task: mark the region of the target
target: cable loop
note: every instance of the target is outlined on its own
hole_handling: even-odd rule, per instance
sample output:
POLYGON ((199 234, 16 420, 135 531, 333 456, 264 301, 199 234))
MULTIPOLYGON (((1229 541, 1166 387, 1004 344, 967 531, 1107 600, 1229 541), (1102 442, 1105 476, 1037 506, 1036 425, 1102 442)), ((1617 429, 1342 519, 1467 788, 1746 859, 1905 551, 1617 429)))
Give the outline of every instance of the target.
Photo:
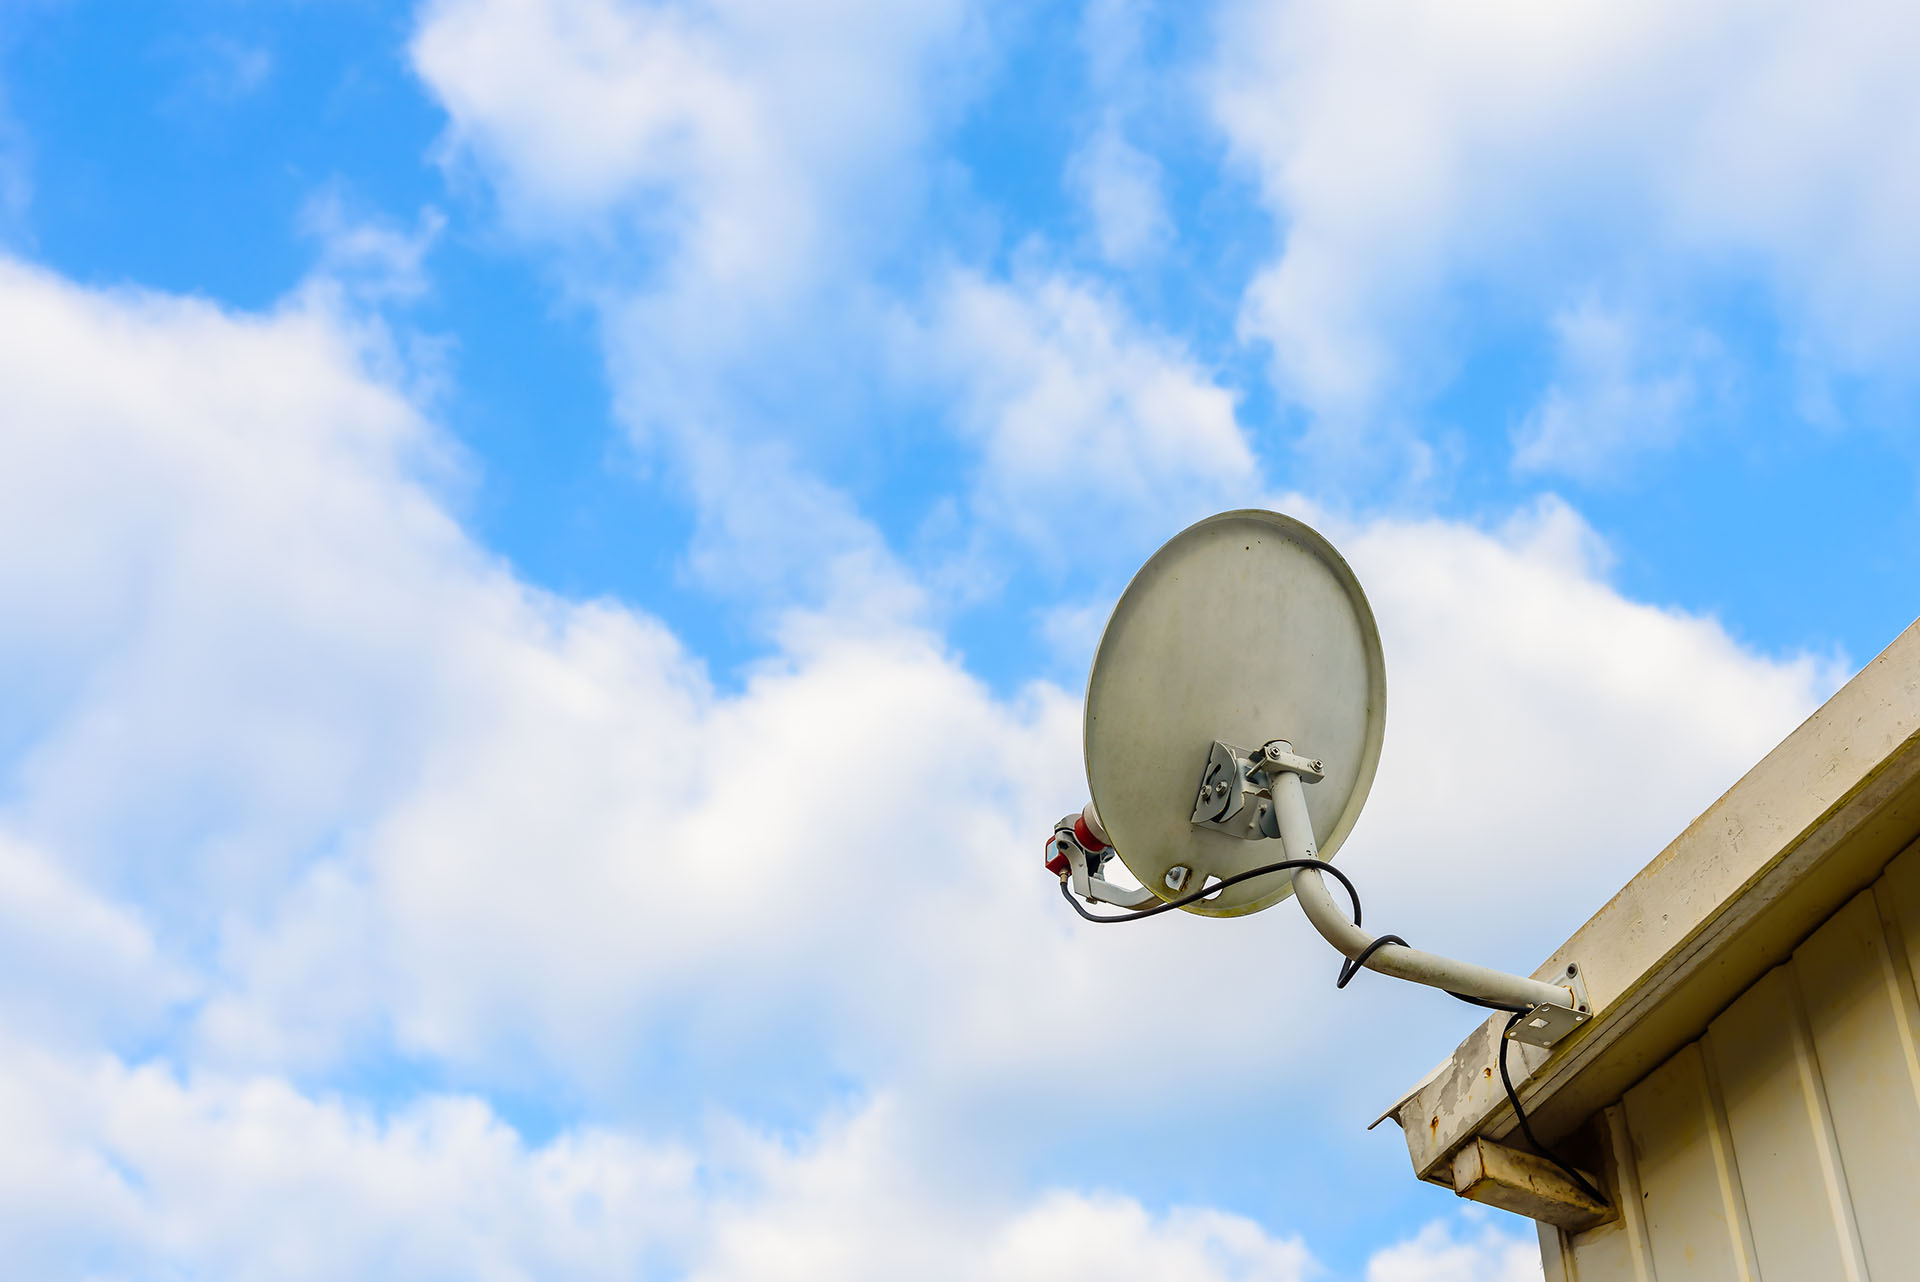
POLYGON ((1353 905, 1353 919, 1355 927, 1361 924, 1360 900, 1355 886, 1345 874, 1326 861, 1318 859, 1289 859, 1261 866, 1238 873, 1173 900, 1165 901, 1150 908, 1121 915, 1099 915, 1088 912, 1072 895, 1065 877, 1061 882, 1063 892, 1069 903, 1083 919, 1097 923, 1116 923, 1145 919, 1210 897, 1229 887, 1254 878, 1275 872, 1311 867, 1329 873, 1346 889, 1353 905))
POLYGON ((1609 1199, 1572 1167, 1538 1140, 1532 1129, 1530 1121, 1520 1102, 1509 1073, 1507 1055, 1510 1038, 1506 1035, 1517 1025, 1526 1012, 1517 1010, 1509 1019, 1501 1035, 1498 1056, 1498 1066, 1508 1100, 1515 1113, 1519 1128, 1536 1153, 1548 1161, 1597 1202, 1607 1204, 1609 1199))
POLYGON ((1362 969, 1369 958, 1379 949, 1389 944, 1397 944, 1404 947, 1412 947, 1403 937, 1392 934, 1378 936, 1356 956, 1343 962, 1336 983, 1336 989, 1344 989, 1353 977, 1362 969))
MULTIPOLYGON (((1063 896, 1080 917, 1088 921, 1105 924, 1141 920, 1208 898, 1233 885, 1276 872, 1310 868, 1330 874, 1344 887, 1352 902, 1354 926, 1359 927, 1362 921, 1362 909, 1357 889, 1349 877, 1325 860, 1311 858, 1282 860, 1238 873, 1173 900, 1165 901, 1150 908, 1124 915, 1101 915, 1092 913, 1082 906, 1071 891, 1067 878, 1062 877, 1060 884, 1063 896)), ((1336 981, 1336 988, 1344 988, 1375 950, 1389 943, 1410 946, 1398 935, 1386 935, 1373 940, 1357 959, 1343 962, 1336 981)))

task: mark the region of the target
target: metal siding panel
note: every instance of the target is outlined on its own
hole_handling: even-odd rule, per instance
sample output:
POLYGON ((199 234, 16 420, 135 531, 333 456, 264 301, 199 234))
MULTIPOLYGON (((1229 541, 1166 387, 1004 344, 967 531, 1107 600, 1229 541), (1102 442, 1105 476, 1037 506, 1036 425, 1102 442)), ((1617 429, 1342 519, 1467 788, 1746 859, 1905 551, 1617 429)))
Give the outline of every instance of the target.
POLYGON ((1622 1214, 1619 1219, 1564 1239, 1569 1249, 1566 1254, 1570 1282, 1657 1282, 1647 1242, 1644 1203, 1623 1108, 1617 1104, 1603 1110, 1611 1177, 1622 1214))
POLYGON ((1652 1262, 1659 1282, 1741 1282, 1744 1267, 1739 1255, 1739 1228, 1727 1215, 1728 1200, 1713 1153, 1714 1117, 1698 1044, 1683 1049, 1626 1094, 1623 1104, 1639 1177, 1652 1262))
POLYGON ((1809 1096, 1806 1074, 1813 1068, 1810 1047, 1800 1029, 1799 996, 1788 967, 1782 966, 1761 979, 1711 1024, 1705 1047, 1713 1057, 1742 1186, 1760 1276, 1778 1282, 1847 1277, 1848 1243, 1830 1182, 1821 1173, 1833 1164, 1825 1144, 1824 1106, 1809 1096))
POLYGON ((1542 1257, 1543 1273, 1543 1282, 1579 1282, 1571 1260, 1571 1251, 1564 1232, 1556 1226, 1543 1222, 1536 1222, 1536 1230, 1542 1257))
POLYGON ((1723 1209, 1732 1233, 1732 1245, 1737 1273, 1742 1282, 1758 1282, 1757 1250, 1753 1241, 1742 1179, 1734 1149, 1716 1064, 1703 1039, 1700 1045, 1700 1057, 1709 1111, 1707 1135, 1723 1201, 1723 1209))
POLYGON ((1803 944, 1794 957, 1861 1249, 1870 1273, 1891 1278, 1910 1271, 1920 1258, 1920 1222, 1915 1221, 1914 1190, 1920 1187, 1920 1104, 1912 1062, 1913 1026, 1908 993, 1903 991, 1905 957, 1897 968, 1871 891, 1853 899, 1803 944))
POLYGON ((1910 847, 1891 862, 1876 886, 1888 915, 1897 927, 1896 933, 1904 938, 1904 949, 1910 972, 1920 972, 1920 843, 1910 847))
MULTIPOLYGON (((1567 1238, 1565 1274, 1568 1282, 1654 1282, 1652 1275, 1643 1268, 1637 1258, 1637 1247, 1625 1222, 1616 1220, 1567 1238)), ((1545 1275, 1551 1282, 1553 1275, 1549 1269, 1545 1275)))
POLYGON ((1915 948, 1920 946, 1920 845, 1896 863, 1872 890, 1887 950, 1886 956, 1900 1019, 1901 1048, 1910 1080, 1920 1095, 1920 990, 1916 986, 1915 948))
POLYGON ((1920 1056, 1920 842, 1893 860, 1880 880, 1808 938, 1790 962, 1765 975, 1715 1020, 1702 1040, 1676 1055, 1603 1113, 1622 1217, 1577 1235, 1543 1229, 1542 1248, 1552 1278, 1575 1282, 1659 1282, 1724 1276, 1771 1282, 1920 1278, 1920 1056), (1714 1240, 1704 1257, 1695 1238, 1704 1224, 1714 1240), (1635 1147, 1644 1147, 1650 1171, 1644 1185, 1635 1147))

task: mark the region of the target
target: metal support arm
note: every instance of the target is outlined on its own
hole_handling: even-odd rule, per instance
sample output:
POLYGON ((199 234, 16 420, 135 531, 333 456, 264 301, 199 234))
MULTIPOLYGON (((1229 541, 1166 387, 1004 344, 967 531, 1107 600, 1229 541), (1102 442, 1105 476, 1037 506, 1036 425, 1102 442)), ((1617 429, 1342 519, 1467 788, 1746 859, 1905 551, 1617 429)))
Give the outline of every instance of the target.
MULTIPOLYGON (((1370 953, 1364 966, 1384 974, 1490 1002, 1527 1009, 1531 1017, 1514 1031, 1514 1037, 1546 1046, 1589 1017, 1583 995, 1573 987, 1555 985, 1436 955, 1398 944, 1386 944, 1370 953)), ((1350 921, 1335 903, 1319 870, 1308 868, 1294 871, 1292 887, 1307 917, 1324 938, 1347 958, 1361 957, 1376 937, 1350 921)), ((1281 841, 1289 858, 1319 858, 1301 779, 1291 770, 1273 768, 1269 773, 1281 841)))

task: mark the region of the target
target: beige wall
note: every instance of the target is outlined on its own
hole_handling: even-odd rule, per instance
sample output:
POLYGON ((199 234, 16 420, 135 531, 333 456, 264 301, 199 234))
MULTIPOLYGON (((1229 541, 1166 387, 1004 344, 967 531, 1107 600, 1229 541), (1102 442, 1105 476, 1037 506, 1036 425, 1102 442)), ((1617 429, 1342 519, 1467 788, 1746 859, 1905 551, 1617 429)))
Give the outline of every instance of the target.
POLYGON ((1920 846, 1898 857, 1875 884, 1852 900, 1711 1022, 1706 1033, 1640 1081, 1596 1120, 1611 1141, 1611 1176, 1624 1212, 1621 1219, 1577 1235, 1541 1226, 1547 1282, 1909 1282, 1920 1279, 1920 1011, 1913 978, 1920 965, 1920 846))

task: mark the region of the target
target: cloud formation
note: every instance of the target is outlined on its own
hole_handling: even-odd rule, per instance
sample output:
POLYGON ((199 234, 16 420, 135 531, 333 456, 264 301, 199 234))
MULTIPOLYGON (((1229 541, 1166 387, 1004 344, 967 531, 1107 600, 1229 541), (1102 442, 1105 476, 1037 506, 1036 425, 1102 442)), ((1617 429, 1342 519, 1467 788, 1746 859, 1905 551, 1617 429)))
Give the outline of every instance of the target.
MULTIPOLYGON (((939 628, 960 579, 1030 562, 1113 579, 1190 518, 1263 499, 1321 524, 1367 583, 1388 649, 1390 737, 1370 809, 1344 854, 1378 920, 1435 949, 1525 970, 1838 682, 1841 660, 1756 652, 1714 619, 1629 599, 1611 579, 1607 546, 1574 506, 1549 494, 1477 521, 1350 511, 1276 489, 1227 376, 1047 245, 902 257, 903 226, 947 182, 927 147, 974 74, 981 14, 966 5, 434 1, 421 11, 410 56, 448 118, 441 157, 458 182, 477 178, 518 240, 594 306, 621 427, 661 452, 698 525, 686 565, 755 612, 756 658, 722 672, 645 610, 541 590, 473 538, 458 516, 478 470, 437 420, 414 346, 358 309, 422 293, 435 216, 410 231, 314 202, 315 276, 263 313, 138 290, 98 290, 4 259, 0 264, 0 831, 0 961, 35 984, 1 995, 0 1120, 23 1140, 0 1158, 8 1227, 43 1271, 550 1276, 1302 1279, 1316 1274, 1314 1223, 1271 1222, 1111 1186, 1097 1167, 1033 1175, 1112 1133, 1073 1088, 1094 1078, 1141 1144, 1191 1143, 1196 1063, 1212 1096, 1247 1099, 1341 1051, 1349 1064, 1287 1150, 1274 1117, 1245 1119, 1274 1172, 1314 1164, 1465 1030, 1463 1013, 1391 985, 1335 995, 1325 947, 1289 917, 1097 932, 1066 916, 1036 858, 1050 821, 1082 802, 1076 696, 1053 681, 987 683, 939 628), (914 498, 952 521, 963 566, 927 564, 831 460, 882 453, 928 399, 940 445, 914 498), (1547 874, 1556 904, 1520 922, 1489 888, 1547 874), (1353 1030, 1351 1001, 1379 1003, 1395 1036, 1353 1030), (1632 806, 1596 761, 1642 762, 1632 806)), ((1556 331, 1549 387, 1513 437, 1518 472, 1586 478, 1675 440, 1718 376, 1714 347, 1650 288, 1595 291, 1621 251, 1578 214, 1602 201, 1658 256, 1754 255, 1824 361, 1879 361, 1915 323, 1899 285, 1915 262, 1892 230, 1907 180, 1829 167, 1833 139, 1855 128, 1896 158, 1912 141, 1865 104, 1906 99, 1887 59, 1817 18, 1766 9, 1762 53, 1809 43, 1860 72, 1807 119, 1769 85, 1694 66, 1736 23, 1729 10, 1470 7, 1447 20, 1373 1, 1236 9, 1215 69, 1219 117, 1285 235, 1244 301, 1244 331, 1273 348, 1284 393, 1338 428, 1382 419, 1446 378, 1453 290, 1484 285, 1556 331), (1739 193, 1692 176, 1704 152, 1734 156, 1739 193), (1569 288, 1529 285, 1515 265, 1567 262, 1569 288), (1756 150, 1753 119, 1788 141, 1756 150)), ((1070 173, 1109 262, 1138 268, 1173 234, 1158 174, 1121 102, 1095 122, 1070 173)), ((1531 1277, 1531 1247, 1477 1221, 1447 1221, 1372 1255, 1368 1282, 1531 1277)), ((1125 2, 1088 12, 1093 80, 1124 76, 1141 15, 1125 2)), ((1045 608, 1060 648, 1088 650, 1112 594, 1045 608)))
MULTIPOLYGON (((15 941, 47 1000, 89 1012, 21 1046, 13 1098, 70 1101, 34 1128, 34 1149, 121 1218, 130 1254, 244 1273, 276 1248, 226 1225, 265 1219, 250 1189, 320 1188, 350 1232, 326 1232, 341 1269, 390 1262, 394 1204, 456 1235, 503 1200, 525 1202, 484 1244, 524 1266, 618 1275, 649 1230, 585 1212, 580 1201, 688 1197, 712 1219, 690 1271, 742 1277, 774 1257, 895 1273, 909 1241, 868 1238, 869 1219, 820 1219, 817 1199, 853 1209, 884 1189, 902 1223, 985 1225, 954 1257, 953 1276, 1044 1274, 1087 1232, 1150 1275, 1292 1278, 1306 1257, 1292 1241, 1213 1211, 1162 1213, 1104 1195, 1067 1190, 1037 1220, 1006 1209, 1016 1179, 969 1208, 939 1171, 1002 1171, 1082 1125, 1033 1095, 1097 1062, 1119 1098, 1165 1098, 1203 1056, 1224 1091, 1272 1080, 1340 1021, 1330 990, 1291 993, 1287 1026, 1242 1019, 1240 995, 1194 976, 1325 969, 1325 950, 1303 930, 1218 931, 1184 920, 1154 932, 1094 934, 1062 915, 1035 854, 1048 822, 1080 801, 1075 701, 1047 684, 996 696, 912 618, 887 607, 785 613, 770 654, 724 690, 659 622, 614 602, 571 602, 531 588, 469 540, 445 504, 454 451, 405 392, 379 331, 303 295, 262 316, 144 293, 88 291, 12 263, 0 271, 0 376, 16 393, 0 448, 0 591, 19 602, 8 627, 7 908, 52 905, 91 926, 105 981, 63 967, 63 939, 15 941), (727 1161, 722 1147, 585 1122, 545 1145, 527 1142, 484 1099, 532 1087, 602 1115, 648 1117, 648 1095, 743 1118, 777 1097, 819 1148, 781 1158, 737 1220, 685 1164, 727 1161), (300 1086, 411 1065, 476 1086, 482 1099, 405 1088, 391 1111, 300 1086), (1178 1046, 1151 1019, 1116 1018, 1115 995, 1138 1011, 1181 1010, 1178 1046), (634 1075, 665 1044, 689 1073, 634 1075), (838 1124, 849 1079, 868 1104, 838 1124), (243 1176, 254 1151, 291 1165, 243 1176), (140 996, 102 994, 137 969, 140 996), (232 1198, 183 1193, 232 1178, 232 1198)), ((1777 662, 1740 650, 1714 622, 1626 602, 1607 584, 1595 537, 1568 508, 1552 504, 1492 532, 1438 521, 1328 524, 1369 583, 1392 663, 1394 730, 1372 808, 1349 849, 1376 915, 1475 953, 1473 884, 1519 876, 1549 843, 1575 905, 1613 886, 1812 704, 1834 674, 1813 660, 1777 662), (1651 765, 1631 811, 1585 763, 1625 753, 1651 765)), ((1064 285, 1036 317, 990 287, 962 281, 963 304, 1062 341, 1122 401, 1150 452, 1157 377, 1064 285)), ((1547 921, 1492 962, 1523 966, 1574 923, 1547 921)), ((1430 1009, 1408 1026, 1441 1047, 1459 1020, 1430 1009)), ((47 1259, 77 1249, 56 1217, 35 1232, 47 1259)), ((1359 1076, 1341 1089, 1386 1097, 1398 1083, 1359 1076)), ((984 404, 1018 415, 1026 395, 986 391, 984 404)), ((1226 407, 1216 407, 1220 450, 1237 448, 1226 407)))
MULTIPOLYGON (((1259 492, 1261 470, 1235 412, 1233 396, 1175 342, 1136 323, 1119 301, 1096 285, 1055 272, 1035 269, 1004 283, 967 270, 952 273, 934 295, 931 320, 913 333, 906 355, 949 398, 951 421, 978 457, 971 516, 978 522, 1012 533, 1059 558, 1068 552, 1056 544, 1064 532, 1081 545, 1088 527, 1127 523, 1170 532, 1211 511, 1259 492)), ((1146 550, 1117 532, 1130 557, 1146 550)))
POLYGON ((1514 467, 1522 472, 1567 474, 1586 479, 1606 479, 1639 454, 1672 445, 1690 427, 1698 428, 1724 398, 1722 385, 1729 381, 1720 345, 1708 333, 1662 327, 1588 299, 1553 317, 1557 343, 1556 378, 1515 433, 1514 467))
POLYGON ((1128 141, 1112 120, 1095 131, 1069 163, 1067 180, 1087 206, 1099 252, 1109 261, 1120 266, 1131 265, 1164 246, 1174 232, 1162 193, 1161 167, 1153 158, 1128 141))
POLYGON ((979 15, 959 1, 910 6, 854 0, 812 6, 751 2, 643 6, 607 0, 440 0, 422 7, 411 49, 415 71, 449 116, 442 152, 455 173, 476 175, 518 237, 558 264, 567 289, 595 306, 619 419, 644 449, 664 455, 675 496, 690 503, 698 526, 688 563, 711 589, 760 602, 843 599, 855 582, 890 573, 866 516, 823 475, 818 452, 846 448, 852 425, 869 417, 867 369, 846 356, 884 343, 887 306, 870 277, 897 254, 931 181, 922 144, 967 91, 979 45, 979 15))
POLYGON ((423 7, 412 46, 413 65, 449 115, 447 154, 452 163, 477 165, 517 226, 531 235, 608 250, 638 235, 655 238, 633 265, 660 291, 725 290, 731 306, 679 317, 710 329, 753 321, 757 312, 865 257, 916 194, 917 148, 965 79, 975 36, 973 15, 961 0, 907 6, 859 0, 804 6, 749 0, 667 6, 600 0, 435 0, 423 7))
POLYGON ((1488 0, 1436 10, 1415 3, 1246 0, 1226 10, 1213 73, 1215 114, 1232 148, 1258 181, 1278 234, 1278 252, 1245 293, 1243 332, 1271 346, 1277 390, 1321 418, 1335 438, 1360 434, 1370 418, 1423 406, 1475 340, 1473 316, 1547 320, 1599 285, 1642 280, 1657 312, 1732 280, 1756 280, 1770 296, 1787 344, 1819 371, 1903 377, 1903 355, 1920 335, 1920 257, 1902 231, 1920 201, 1920 89, 1906 70, 1920 36, 1913 10, 1896 3, 1848 12, 1783 3, 1577 3, 1543 6, 1488 0))

